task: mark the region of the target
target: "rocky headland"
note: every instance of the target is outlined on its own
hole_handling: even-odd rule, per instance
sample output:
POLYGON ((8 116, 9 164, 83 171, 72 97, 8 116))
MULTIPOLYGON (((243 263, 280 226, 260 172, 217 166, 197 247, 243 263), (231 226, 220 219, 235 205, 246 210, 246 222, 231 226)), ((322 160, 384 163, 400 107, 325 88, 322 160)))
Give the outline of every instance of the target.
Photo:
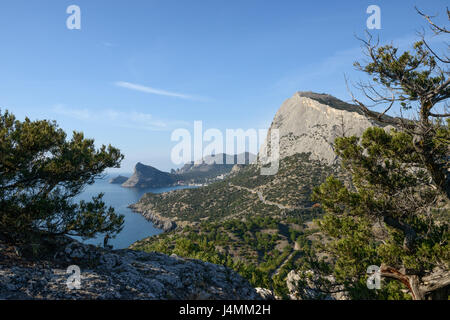
POLYGON ((164 187, 172 185, 177 181, 175 176, 169 173, 161 171, 151 166, 145 165, 139 162, 135 167, 134 174, 127 180, 122 184, 123 187, 136 188, 144 188, 151 187, 153 188, 164 187))

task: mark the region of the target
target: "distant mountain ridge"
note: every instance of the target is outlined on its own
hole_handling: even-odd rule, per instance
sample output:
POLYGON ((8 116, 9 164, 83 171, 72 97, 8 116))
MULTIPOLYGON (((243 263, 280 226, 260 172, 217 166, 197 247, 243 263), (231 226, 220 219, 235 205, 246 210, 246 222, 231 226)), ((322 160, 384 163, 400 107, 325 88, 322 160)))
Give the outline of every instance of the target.
POLYGON ((201 163, 197 163, 193 161, 184 165, 183 167, 174 172, 178 174, 183 174, 187 172, 198 170, 205 170, 205 168, 210 168, 207 166, 218 165, 227 165, 232 167, 236 164, 250 164, 256 160, 256 155, 247 152, 236 155, 229 155, 223 153, 215 155, 211 155, 204 157, 201 163))
POLYGON ((234 155, 221 154, 205 157, 201 163, 196 163, 192 162, 177 170, 172 170, 170 173, 159 170, 154 167, 140 163, 136 164, 133 175, 129 178, 119 176, 110 180, 110 183, 121 183, 123 187, 132 188, 154 188, 171 186, 179 184, 199 183, 203 184, 228 174, 234 169, 234 171, 243 166, 247 165, 255 160, 256 156, 250 153, 242 153, 244 154, 234 155))
POLYGON ((206 156, 201 163, 197 163, 193 162, 186 164, 181 168, 172 172, 177 175, 179 179, 183 181, 202 182, 213 179, 219 176, 226 175, 240 167, 244 167, 249 164, 254 162, 256 159, 256 155, 247 152, 236 155, 221 154, 206 156))

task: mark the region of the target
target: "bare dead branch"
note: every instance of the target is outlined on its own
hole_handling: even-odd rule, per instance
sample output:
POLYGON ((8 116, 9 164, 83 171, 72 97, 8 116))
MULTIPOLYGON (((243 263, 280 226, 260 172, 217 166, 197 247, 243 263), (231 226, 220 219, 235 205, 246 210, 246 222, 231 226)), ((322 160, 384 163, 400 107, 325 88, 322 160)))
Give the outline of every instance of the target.
MULTIPOLYGON (((415 6, 415 8, 419 15, 420 15, 426 19, 430 25, 430 27, 434 32, 438 34, 441 33, 450 33, 450 30, 448 30, 444 27, 441 27, 435 24, 432 20, 433 17, 434 19, 434 16, 429 16, 423 13, 415 6)), ((450 21, 450 13, 447 7, 447 15, 450 21)))
POLYGON ((435 114, 430 112, 429 115, 432 117, 450 117, 450 113, 440 114, 435 114))

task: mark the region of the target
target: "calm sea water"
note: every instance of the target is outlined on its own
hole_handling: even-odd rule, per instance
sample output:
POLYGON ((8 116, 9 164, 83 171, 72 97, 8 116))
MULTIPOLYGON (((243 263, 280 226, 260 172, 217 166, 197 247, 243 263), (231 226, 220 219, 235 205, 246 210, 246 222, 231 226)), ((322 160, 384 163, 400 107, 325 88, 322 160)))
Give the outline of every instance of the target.
MULTIPOLYGON (((161 193, 177 189, 191 188, 187 186, 183 186, 160 188, 147 188, 143 189, 129 188, 124 188, 117 184, 110 184, 108 180, 118 175, 107 175, 105 178, 99 179, 92 185, 86 187, 83 193, 78 196, 76 200, 91 200, 92 197, 100 193, 104 193, 103 199, 108 206, 112 206, 116 212, 124 215, 124 229, 114 239, 110 239, 108 243, 116 249, 126 248, 134 242, 150 236, 157 235, 163 231, 154 227, 152 223, 148 221, 141 215, 128 208, 129 204, 136 203, 146 192, 161 193)), ((95 238, 87 240, 77 239, 85 243, 103 246, 104 235, 100 235, 95 238)), ((132 176, 130 174, 126 176, 132 176)))

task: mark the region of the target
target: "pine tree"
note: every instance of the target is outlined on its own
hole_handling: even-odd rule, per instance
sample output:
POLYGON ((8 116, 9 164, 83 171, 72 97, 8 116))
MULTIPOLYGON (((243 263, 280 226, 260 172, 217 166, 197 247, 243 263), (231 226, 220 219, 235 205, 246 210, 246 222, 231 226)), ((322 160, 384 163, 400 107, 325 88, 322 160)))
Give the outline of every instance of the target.
MULTIPOLYGON (((422 35, 421 40, 413 44, 412 52, 406 51, 400 54, 400 50, 392 45, 379 46, 373 43, 369 34, 369 40, 363 40, 369 61, 364 64, 355 62, 356 67, 370 76, 371 81, 356 85, 374 105, 387 104, 383 113, 376 113, 352 94, 353 99, 365 114, 375 120, 392 125, 395 129, 388 132, 380 128, 370 128, 360 137, 342 137, 335 140, 335 150, 342 162, 344 171, 351 175, 351 184, 331 177, 313 192, 313 199, 321 203, 326 214, 318 223, 322 232, 329 240, 323 249, 329 258, 309 264, 324 272, 332 272, 336 281, 354 298, 404 298, 399 288, 407 289, 413 299, 438 298, 448 299, 450 281, 449 212, 450 194, 449 161, 450 121, 446 103, 450 95, 448 57, 437 55, 422 35), (392 279, 379 291, 369 290, 366 285, 367 269, 371 265, 381 266, 380 274, 385 279, 392 279), (416 116, 410 119, 389 117, 385 114, 397 104, 400 111, 418 109, 416 116)), ((432 18, 418 11, 420 15, 424 16, 435 34, 449 34, 449 30, 434 23, 432 18)), ((446 14, 450 21, 450 13, 447 9, 446 14)), ((324 281, 322 287, 330 286, 324 281)))
POLYGON ((0 233, 9 240, 15 242, 29 242, 31 237, 67 235, 91 238, 100 233, 113 236, 122 230, 123 216, 116 214, 113 208, 108 208, 102 200, 102 193, 95 197, 90 202, 83 201, 76 203, 73 199, 82 192, 85 186, 94 183, 95 179, 101 176, 105 169, 111 167, 119 167, 123 156, 117 148, 102 146, 97 150, 94 145, 94 140, 84 138, 83 133, 74 132, 70 141, 64 131, 57 126, 56 122, 48 121, 32 121, 27 118, 23 121, 17 120, 14 115, 7 111, 2 113, 0 109, 0 233))

